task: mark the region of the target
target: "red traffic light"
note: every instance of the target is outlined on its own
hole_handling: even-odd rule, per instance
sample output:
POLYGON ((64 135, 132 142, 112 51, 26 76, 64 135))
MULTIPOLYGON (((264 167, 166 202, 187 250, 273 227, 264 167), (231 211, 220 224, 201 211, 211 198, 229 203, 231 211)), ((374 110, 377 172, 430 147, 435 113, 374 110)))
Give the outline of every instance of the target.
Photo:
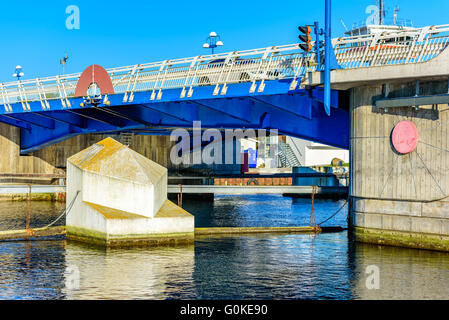
POLYGON ((299 25, 298 30, 301 32, 307 35, 309 35, 310 34, 312 30, 311 30, 310 26, 300 26, 299 25))

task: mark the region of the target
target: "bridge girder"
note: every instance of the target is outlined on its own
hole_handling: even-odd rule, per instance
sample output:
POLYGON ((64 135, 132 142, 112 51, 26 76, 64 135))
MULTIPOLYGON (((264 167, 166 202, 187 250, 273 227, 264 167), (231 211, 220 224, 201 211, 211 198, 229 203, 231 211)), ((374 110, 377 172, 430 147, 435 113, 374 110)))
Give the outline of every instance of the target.
POLYGON ((21 153, 28 153, 79 134, 133 131, 137 134, 167 134, 171 128, 192 128, 194 121, 201 121, 202 128, 235 128, 276 129, 281 133, 343 148, 349 148, 349 114, 347 110, 347 101, 341 98, 347 93, 333 91, 331 104, 334 108, 330 117, 325 113, 322 105, 323 89, 319 88, 289 90, 289 82, 277 81, 266 82, 265 92, 248 93, 250 83, 228 85, 227 95, 213 95, 214 86, 196 88, 192 97, 180 99, 180 89, 164 90, 161 100, 150 100, 150 92, 135 92, 133 102, 123 103, 123 94, 108 95, 110 105, 88 106, 79 106, 83 99, 77 98, 70 99, 71 109, 61 105, 59 100, 50 101, 51 110, 42 110, 40 102, 29 102, 31 111, 23 112, 22 104, 12 105, 13 109, 21 111, 0 114, 0 121, 21 128, 21 153), (156 128, 166 128, 161 131, 156 128))

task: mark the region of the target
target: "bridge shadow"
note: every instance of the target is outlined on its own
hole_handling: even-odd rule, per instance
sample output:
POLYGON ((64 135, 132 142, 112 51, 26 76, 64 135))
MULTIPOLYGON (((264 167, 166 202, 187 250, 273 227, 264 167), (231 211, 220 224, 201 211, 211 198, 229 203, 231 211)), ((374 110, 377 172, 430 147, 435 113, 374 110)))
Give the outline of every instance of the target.
MULTIPOLYGON (((20 154, 20 129, 6 124, 0 123, 0 147, 4 156, 0 164, 0 174, 34 174, 33 178, 20 178, 20 183, 40 183, 47 184, 52 182, 52 178, 38 178, 38 174, 65 174, 67 158, 96 143, 109 136, 118 139, 118 134, 111 133, 105 134, 99 134, 91 133, 78 135, 48 146, 42 149, 25 154, 20 154)), ((169 156, 170 141, 168 136, 145 136, 134 136, 133 143, 130 147, 137 152, 166 167, 170 168, 174 166, 170 161, 169 156)), ((14 182, 4 179, 11 179, 5 176, 0 182, 14 182)))

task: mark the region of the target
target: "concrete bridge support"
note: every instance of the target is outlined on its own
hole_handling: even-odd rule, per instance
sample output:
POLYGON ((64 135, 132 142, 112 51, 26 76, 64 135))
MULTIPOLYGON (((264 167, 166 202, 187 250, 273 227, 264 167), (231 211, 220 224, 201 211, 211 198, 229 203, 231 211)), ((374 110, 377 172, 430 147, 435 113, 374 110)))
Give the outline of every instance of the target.
MULTIPOLYGON (((0 148, 2 155, 0 162, 0 173, 7 174, 16 173, 47 174, 63 172, 66 166, 66 162, 68 157, 111 135, 112 134, 82 134, 77 136, 49 146, 43 149, 24 155, 20 155, 20 129, 6 124, 0 123, 0 148)), ((173 168, 173 164, 170 161, 170 148, 174 145, 169 136, 163 136, 135 135, 132 139, 132 143, 131 147, 139 153, 165 167, 173 168)))
POLYGON ((420 82, 418 89, 415 79, 393 83, 387 87, 380 83, 361 86, 351 89, 351 184, 350 188, 351 202, 349 221, 354 238, 362 242, 447 251, 449 251, 449 135, 449 108, 447 104, 422 105, 416 110, 414 106, 389 108, 385 109, 376 107, 375 100, 385 97, 387 88, 388 98, 403 97, 412 97, 416 95, 435 96, 448 93, 447 80, 420 82), (415 150, 406 154, 399 153, 392 144, 392 131, 398 123, 405 120, 414 123, 418 132, 418 142, 415 150))

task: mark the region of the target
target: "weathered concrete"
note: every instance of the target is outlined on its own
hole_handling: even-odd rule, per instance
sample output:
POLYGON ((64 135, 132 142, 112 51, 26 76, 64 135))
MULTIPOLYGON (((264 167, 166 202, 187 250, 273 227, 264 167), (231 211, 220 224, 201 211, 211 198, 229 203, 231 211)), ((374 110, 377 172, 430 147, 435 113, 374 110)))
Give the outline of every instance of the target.
POLYGON ((67 207, 76 199, 66 219, 68 238, 110 246, 123 246, 141 244, 156 244, 169 241, 184 241, 193 239, 194 217, 167 199, 167 169, 148 159, 111 138, 107 138, 69 158, 67 162, 67 207))
MULTIPOLYGON (((427 249, 449 251, 449 173, 447 169, 449 162, 449 137, 448 133, 449 121, 449 106, 444 104, 421 106, 415 111, 414 106, 383 109, 375 107, 375 99, 384 98, 385 88, 382 83, 372 83, 351 89, 351 181, 350 192, 351 198, 350 223, 356 240, 367 242, 427 249), (407 154, 401 154, 395 151, 391 143, 391 133, 396 124, 404 120, 413 122, 418 130, 418 143, 415 150, 407 154)), ((413 97, 416 91, 416 80, 389 83, 389 97, 413 97)), ((421 81, 419 91, 419 95, 435 95, 447 92, 447 78, 443 81, 421 81)), ((403 66, 416 71, 416 75, 423 75, 425 69, 422 63, 418 66, 403 66)), ((445 51, 445 69, 449 79, 449 56, 445 51)), ((371 69, 365 69, 367 78, 372 79, 371 69)), ((433 70, 435 61, 430 61, 428 66, 433 70)), ((435 60, 441 64, 441 57, 435 60)))

